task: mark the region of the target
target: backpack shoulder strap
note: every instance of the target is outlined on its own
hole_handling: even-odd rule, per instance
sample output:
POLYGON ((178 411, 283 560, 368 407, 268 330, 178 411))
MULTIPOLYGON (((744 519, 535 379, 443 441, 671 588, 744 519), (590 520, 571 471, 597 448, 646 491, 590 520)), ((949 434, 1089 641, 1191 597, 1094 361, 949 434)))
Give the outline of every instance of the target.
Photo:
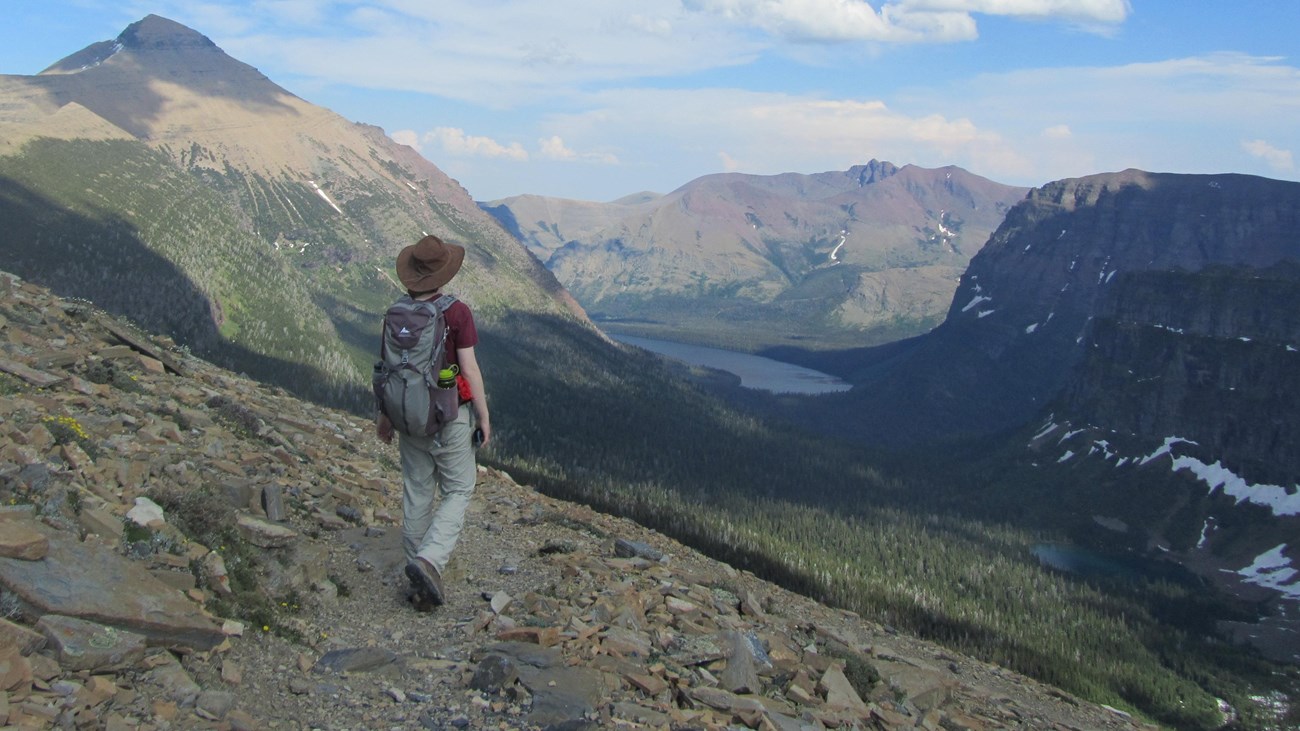
POLYGON ((440 311, 445 313, 457 300, 453 295, 448 294, 444 294, 432 301, 434 305, 440 311))

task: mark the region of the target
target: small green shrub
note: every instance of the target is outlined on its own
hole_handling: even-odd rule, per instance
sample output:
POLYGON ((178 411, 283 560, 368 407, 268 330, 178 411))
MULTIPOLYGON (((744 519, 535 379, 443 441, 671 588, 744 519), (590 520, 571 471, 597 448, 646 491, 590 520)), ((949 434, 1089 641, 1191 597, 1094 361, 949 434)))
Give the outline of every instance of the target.
POLYGON ((873 688, 882 680, 877 668, 864 657, 856 653, 842 653, 836 655, 845 661, 844 675, 857 694, 863 698, 868 698, 873 688))
POLYGON ((26 384, 21 380, 7 373, 0 372, 0 395, 9 396, 21 393, 27 389, 26 384))
POLYGON ((213 409, 218 420, 225 424, 239 436, 249 439, 256 438, 261 425, 258 417, 246 408, 221 395, 217 395, 208 400, 207 405, 210 409, 213 409))
POLYGON ((92 459, 96 459, 99 455, 99 449, 75 417, 68 416, 47 416, 42 421, 57 444, 75 444, 92 459))

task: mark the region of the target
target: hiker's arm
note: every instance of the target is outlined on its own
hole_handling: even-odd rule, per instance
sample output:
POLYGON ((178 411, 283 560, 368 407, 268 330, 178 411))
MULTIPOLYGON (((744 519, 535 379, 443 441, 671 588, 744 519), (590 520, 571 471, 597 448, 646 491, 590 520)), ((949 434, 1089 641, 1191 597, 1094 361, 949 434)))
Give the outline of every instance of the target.
POLYGON ((473 395, 472 402, 477 418, 478 427, 483 430, 483 446, 490 440, 491 430, 487 400, 481 372, 477 362, 473 347, 457 348, 457 355, 461 373, 469 383, 473 395))
POLYGON ((394 433, 394 429, 393 425, 389 419, 385 414, 381 413, 377 415, 376 424, 376 432, 379 439, 385 443, 391 443, 394 433))

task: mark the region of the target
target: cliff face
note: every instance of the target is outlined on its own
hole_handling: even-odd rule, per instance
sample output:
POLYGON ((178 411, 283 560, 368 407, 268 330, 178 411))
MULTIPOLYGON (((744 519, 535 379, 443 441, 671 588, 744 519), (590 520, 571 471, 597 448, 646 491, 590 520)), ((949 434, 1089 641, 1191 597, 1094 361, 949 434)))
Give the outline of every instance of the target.
MULTIPOLYGON (((1284 261, 1300 261, 1300 184, 1238 175, 1171 175, 1131 171, 1056 182, 1033 191, 1013 209, 963 275, 943 325, 910 345, 907 352, 865 382, 854 408, 874 414, 905 414, 904 420, 863 426, 867 435, 894 442, 1012 429, 1024 424, 1066 389, 1104 320, 1122 321, 1131 315, 1151 326, 1182 321, 1168 316, 1176 311, 1188 329, 1222 339, 1265 336, 1300 343, 1286 323, 1297 302, 1284 274, 1273 275, 1278 297, 1227 295, 1214 299, 1215 286, 1238 291, 1252 289, 1248 279, 1236 286, 1222 276, 1188 288, 1210 269, 1263 270, 1284 261), (1157 284, 1170 272, 1183 272, 1184 283, 1157 284)), ((1121 359, 1114 364, 1120 374, 1131 367, 1121 359)), ((1079 392, 1073 403, 1089 401, 1079 392)))
POLYGON ((1065 411, 1075 422, 1100 425, 1117 432, 1156 439, 1174 436, 1194 442, 1202 453, 1257 481, 1300 482, 1300 414, 1293 408, 1300 400, 1300 263, 1293 261, 1262 270, 1217 267, 1199 272, 1145 272, 1119 277, 1093 325, 1083 362, 1064 392, 1065 411))

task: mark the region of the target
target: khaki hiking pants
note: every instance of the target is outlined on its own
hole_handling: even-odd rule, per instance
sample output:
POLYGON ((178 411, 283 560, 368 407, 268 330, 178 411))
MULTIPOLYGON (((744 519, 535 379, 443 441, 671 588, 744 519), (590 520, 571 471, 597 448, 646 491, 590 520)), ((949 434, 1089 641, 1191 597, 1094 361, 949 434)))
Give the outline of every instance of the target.
POLYGON ((404 487, 403 494, 403 547, 408 563, 417 556, 425 559, 442 574, 462 531, 465 514, 475 487, 476 475, 475 455, 471 443, 472 422, 470 404, 462 404, 456 421, 446 425, 438 435, 430 437, 400 435, 399 446, 404 487))

